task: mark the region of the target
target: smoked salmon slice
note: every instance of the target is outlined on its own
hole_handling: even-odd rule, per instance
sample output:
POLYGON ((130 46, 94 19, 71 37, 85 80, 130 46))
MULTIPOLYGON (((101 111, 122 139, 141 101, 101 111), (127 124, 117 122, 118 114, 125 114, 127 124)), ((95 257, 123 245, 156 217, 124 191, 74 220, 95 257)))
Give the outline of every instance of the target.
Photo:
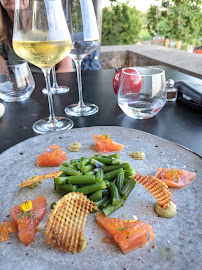
POLYGON ((156 172, 154 176, 164 182, 167 186, 171 187, 182 188, 190 184, 190 183, 196 176, 196 174, 192 172, 187 171, 182 169, 166 168, 159 167, 156 172))
POLYGON ((22 241, 24 245, 28 245, 34 241, 35 240, 35 236, 37 229, 38 225, 42 220, 47 211, 47 204, 45 196, 42 195, 31 201, 32 205, 32 209, 28 211, 24 211, 21 207, 23 207, 21 205, 17 205, 13 207, 10 211, 10 215, 12 220, 15 225, 16 229, 18 230, 18 234, 20 241, 22 241))
POLYGON ((66 153, 66 152, 61 149, 58 145, 54 144, 54 145, 49 146, 44 152, 37 157, 37 165, 41 167, 53 167, 60 166, 63 162, 67 160, 66 153))
POLYGON ((115 218, 105 217, 101 212, 97 212, 99 213, 96 213, 96 220, 99 226, 102 227, 110 234, 113 239, 119 246, 123 253, 126 254, 132 251, 142 247, 146 245, 148 241, 149 235, 150 233, 150 242, 152 242, 155 236, 153 232, 152 226, 146 223, 142 222, 138 220, 123 220, 119 218, 115 218))
POLYGON ((124 145, 116 142, 112 140, 111 136, 109 134, 106 134, 102 135, 93 135, 93 137, 95 144, 94 150, 101 152, 112 152, 121 151, 124 147, 124 145))

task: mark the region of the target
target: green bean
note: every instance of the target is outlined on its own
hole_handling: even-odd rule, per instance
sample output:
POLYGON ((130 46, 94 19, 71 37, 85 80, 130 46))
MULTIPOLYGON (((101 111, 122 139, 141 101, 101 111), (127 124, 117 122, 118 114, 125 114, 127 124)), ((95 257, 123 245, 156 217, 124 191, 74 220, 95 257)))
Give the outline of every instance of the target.
POLYGON ((81 175, 81 172, 80 172, 68 167, 64 167, 64 166, 60 168, 60 171, 62 171, 67 175, 71 175, 76 176, 81 175))
POLYGON ((70 166, 68 168, 74 169, 72 169, 78 171, 78 169, 76 163, 70 164, 70 166), (74 165, 73 165, 74 164, 74 165))
POLYGON ((116 154, 106 155, 108 156, 102 155, 102 157, 109 157, 120 158, 120 154, 118 153, 114 153, 116 154))
POLYGON ((77 169, 75 170, 80 170, 79 166, 79 162, 75 162, 71 164, 73 166, 77 169))
POLYGON ((80 171, 83 165, 81 162, 82 161, 76 163, 77 165, 77 167, 80 171))
POLYGON ((63 171, 62 174, 58 177, 68 177, 63 171))
POLYGON ((106 188, 106 185, 104 181, 100 182, 102 183, 97 183, 90 185, 84 186, 78 189, 77 191, 83 193, 85 195, 90 194, 88 193, 93 193, 95 192, 106 188))
POLYGON ((109 180, 107 181, 113 180, 117 177, 119 173, 123 172, 123 168, 120 168, 106 173, 104 175, 104 180, 109 180))
POLYGON ((63 195, 69 192, 75 191, 80 192, 88 196, 89 200, 96 201, 97 207, 103 210, 104 215, 107 216, 119 208, 123 205, 124 200, 126 200, 135 185, 135 181, 129 177, 134 174, 135 170, 131 167, 129 163, 121 161, 119 153, 108 155, 94 155, 89 158, 85 157, 81 157, 80 159, 73 159, 69 162, 63 162, 62 167, 59 169, 63 172, 60 176, 54 179, 54 189, 59 193, 63 195), (97 166, 99 169, 98 171, 97 166))
POLYGON ((53 202, 51 205, 51 209, 54 209, 54 207, 56 204, 56 202, 53 202))
POLYGON ((76 163, 81 161, 81 159, 72 159, 70 162, 71 164, 76 163))
POLYGON ((108 180, 103 181, 105 182, 107 188, 109 188, 111 184, 108 180))
POLYGON ((68 182, 69 177, 65 176, 67 177, 58 177, 54 178, 54 183, 57 184, 64 184, 68 182))
POLYGON ((103 179, 104 179, 104 172, 102 168, 100 168, 96 173, 96 178, 103 179))
POLYGON ((78 168, 81 170, 82 167, 88 165, 89 165, 90 161, 90 159, 88 158, 84 158, 84 156, 80 162, 78 162, 78 168))
POLYGON ((115 206, 111 205, 113 204, 108 204, 106 207, 102 208, 102 210, 105 216, 108 216, 112 213, 118 209, 122 206, 123 206, 123 204, 121 201, 120 204, 115 206))
POLYGON ((102 209, 106 207, 108 205, 112 203, 112 201, 111 196, 107 196, 109 197, 105 196, 108 198, 106 200, 102 202, 102 204, 100 208, 102 209))
MULTIPOLYGON (((111 157, 94 157, 93 159, 103 164, 104 166, 104 164, 107 165, 111 165, 113 160, 111 157)), ((97 164, 99 164, 98 162, 97 164)))
POLYGON ((84 174, 86 175, 95 175, 95 171, 89 171, 84 174))
POLYGON ((96 191, 96 192, 92 194, 89 198, 89 200, 94 201, 96 201, 102 198, 102 192, 100 191, 96 191))
POLYGON ((94 169, 96 167, 94 165, 90 164, 88 165, 80 167, 82 168, 80 169, 83 174, 94 169))
POLYGON ((56 192, 58 193, 62 193, 62 194, 70 192, 74 192, 78 189, 77 188, 75 185, 69 184, 56 184, 56 192))
POLYGON ((116 183, 117 185, 118 190, 120 193, 124 185, 124 172, 121 172, 120 174, 119 172, 116 183))
POLYGON ((124 185, 132 178, 129 177, 124 177, 124 185))
POLYGON ((107 189, 101 190, 102 194, 103 197, 107 195, 111 195, 110 194, 108 187, 107 189))
POLYGON ((81 159, 83 160, 81 162, 82 166, 85 166, 89 164, 90 163, 90 159, 85 157, 81 159))
POLYGON ((136 171, 134 168, 130 168, 130 169, 125 170, 125 177, 128 177, 133 175, 137 172, 136 171))
POLYGON ((70 165, 71 164, 67 162, 63 162, 62 165, 62 166, 69 167, 70 165))
POLYGON ((111 204, 112 202, 111 197, 109 196, 105 196, 107 197, 103 200, 101 206, 100 204, 100 209, 102 209, 111 204))
POLYGON ((77 176, 70 176, 68 182, 68 184, 83 185, 87 185, 103 182, 103 180, 101 179, 97 179, 96 180, 95 175, 81 175, 77 176))
POLYGON ((96 205, 98 209, 101 205, 103 198, 100 200, 96 201, 96 205))
POLYGON ((120 160, 116 158, 115 157, 112 161, 112 165, 116 165, 120 164, 120 160))
POLYGON ((109 196, 104 196, 101 200, 97 201, 96 202, 97 207, 103 208, 107 206, 107 205, 111 203, 111 197, 109 196))
POLYGON ((103 168, 104 172, 105 173, 116 170, 116 169, 123 168, 124 170, 129 169, 131 168, 129 163, 124 163, 120 164, 117 164, 109 166, 106 166, 103 168))
POLYGON ((111 183, 110 187, 110 191, 112 200, 112 205, 115 206, 119 205, 121 200, 118 190, 118 189, 115 183, 111 183))
POLYGON ((95 165, 97 164, 98 165, 101 167, 105 166, 104 165, 103 163, 94 158, 91 158, 90 163, 90 164, 95 165))
POLYGON ((121 191, 121 195, 122 194, 124 199, 127 200, 128 197, 130 193, 133 189, 135 186, 136 182, 133 178, 129 178, 131 179, 128 179, 127 183, 126 183, 121 191))

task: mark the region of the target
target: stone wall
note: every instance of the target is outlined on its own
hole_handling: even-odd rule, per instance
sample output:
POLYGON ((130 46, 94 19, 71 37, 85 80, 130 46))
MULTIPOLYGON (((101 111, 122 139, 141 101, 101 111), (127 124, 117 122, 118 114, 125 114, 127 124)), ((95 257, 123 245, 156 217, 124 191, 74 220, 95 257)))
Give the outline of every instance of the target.
POLYGON ((124 67, 135 66, 163 65, 171 68, 202 79, 202 55, 187 52, 172 48, 164 48, 166 47, 150 44, 139 44, 137 45, 133 45, 111 46, 101 46, 100 55, 100 62, 103 69, 111 69, 124 67))

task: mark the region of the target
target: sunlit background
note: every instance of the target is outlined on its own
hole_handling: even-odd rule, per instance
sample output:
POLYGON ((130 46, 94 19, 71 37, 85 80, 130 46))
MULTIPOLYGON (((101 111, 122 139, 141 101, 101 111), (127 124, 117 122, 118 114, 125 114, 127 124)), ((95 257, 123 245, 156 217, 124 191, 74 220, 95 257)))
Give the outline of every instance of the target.
MULTIPOLYGON (((157 1, 155 0, 131 0, 130 3, 131 6, 135 6, 137 10, 139 10, 143 12, 145 12, 149 9, 150 5, 157 5, 157 1)), ((103 7, 108 6, 110 6, 110 1, 106 0, 104 0, 103 3, 103 7)), ((128 1, 124 0, 120 0, 119 2, 127 3, 126 2, 128 1)))

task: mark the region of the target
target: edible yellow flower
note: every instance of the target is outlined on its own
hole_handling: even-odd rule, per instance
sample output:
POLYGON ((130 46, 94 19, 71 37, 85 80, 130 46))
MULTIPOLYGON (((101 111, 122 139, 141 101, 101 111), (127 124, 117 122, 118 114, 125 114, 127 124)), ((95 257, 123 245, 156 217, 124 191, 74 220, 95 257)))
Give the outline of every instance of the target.
POLYGON ((32 208, 32 202, 29 200, 27 200, 24 204, 20 205, 20 208, 25 212, 26 211, 30 211, 32 208))

